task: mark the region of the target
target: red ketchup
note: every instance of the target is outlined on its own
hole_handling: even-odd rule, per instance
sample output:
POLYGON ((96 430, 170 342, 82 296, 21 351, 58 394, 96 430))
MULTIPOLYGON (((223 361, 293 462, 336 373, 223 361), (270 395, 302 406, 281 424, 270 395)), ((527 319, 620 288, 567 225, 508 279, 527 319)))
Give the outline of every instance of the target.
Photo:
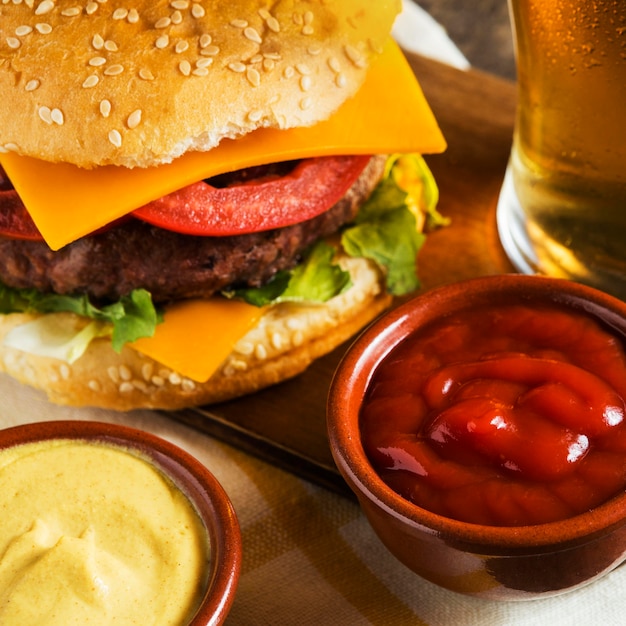
POLYGON ((557 307, 540 309, 513 305, 462 311, 440 319, 403 341, 386 357, 375 372, 360 418, 364 449, 382 479, 399 494, 426 509, 448 517, 472 523, 503 526, 535 525, 567 518, 602 504, 626 487, 626 357, 621 340, 589 316, 557 307))

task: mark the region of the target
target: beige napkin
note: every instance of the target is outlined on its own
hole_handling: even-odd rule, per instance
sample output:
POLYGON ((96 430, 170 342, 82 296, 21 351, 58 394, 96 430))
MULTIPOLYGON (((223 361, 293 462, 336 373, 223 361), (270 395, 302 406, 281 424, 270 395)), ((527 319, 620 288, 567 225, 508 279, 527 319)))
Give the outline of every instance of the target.
POLYGON ((390 555, 376 537, 355 503, 297 478, 189 428, 160 413, 149 411, 122 413, 93 409, 74 409, 50 405, 41 394, 0 375, 0 426, 5 427, 28 422, 56 419, 91 420, 120 423, 145 430, 169 440, 193 454, 215 474, 231 497, 242 528, 244 552, 243 568, 235 602, 227 622, 231 625, 283 625, 306 626, 371 624, 384 626, 410 624, 434 626, 527 626, 545 625, 616 626, 626 623, 626 568, 621 568, 584 589, 552 599, 519 603, 498 603, 462 596, 439 588, 417 577, 390 555))

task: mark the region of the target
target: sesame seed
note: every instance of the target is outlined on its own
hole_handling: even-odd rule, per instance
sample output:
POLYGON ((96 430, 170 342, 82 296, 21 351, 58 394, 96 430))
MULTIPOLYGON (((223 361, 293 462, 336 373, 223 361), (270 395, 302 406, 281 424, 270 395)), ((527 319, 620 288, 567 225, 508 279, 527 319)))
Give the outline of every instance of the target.
POLYGON ((178 67, 181 73, 186 76, 189 76, 191 72, 191 66, 189 62, 190 61, 184 60, 179 63, 178 67))
POLYGON ((31 33, 33 29, 31 26, 26 25, 22 25, 22 26, 17 27, 15 31, 15 35, 19 37, 25 36, 31 33))
POLYGON ((245 37, 249 40, 255 43, 260 44, 262 43, 262 39, 258 32, 254 28, 250 27, 246 27, 243 32, 245 37))
POLYGON ((304 15, 304 24, 308 25, 312 24, 312 23, 314 19, 314 15, 312 11, 306 11, 304 15))
POLYGON ((201 48, 205 48, 209 46, 212 42, 212 37, 210 34, 204 33, 206 34, 202 34, 199 40, 199 44, 201 48))
POLYGON ((220 48, 214 45, 208 45, 208 46, 202 49, 201 51, 201 55, 206 56, 215 56, 219 54, 220 50, 220 48))
POLYGON ((341 88, 345 87, 347 83, 347 79, 345 75, 343 73, 339 73, 336 77, 335 82, 336 86, 341 88))
POLYGON ((134 387, 132 383, 128 381, 124 381, 119 385, 118 389, 120 393, 128 393, 133 391, 134 387))
POLYGON ((141 123, 142 115, 142 109, 137 109, 131 113, 127 119, 127 125, 129 129, 133 129, 137 127, 141 123))
POLYGON ((271 16, 267 18, 266 23, 269 29, 272 31, 276 33, 280 32, 280 25, 278 21, 275 17, 271 16))
POLYGON ((132 380, 132 375, 131 371, 127 365, 121 364, 118 369, 121 380, 128 381, 132 380))
POLYGON ((283 344, 283 339, 282 335, 278 332, 274 332, 272 335, 271 339, 271 343, 274 348, 274 349, 279 350, 282 348, 283 344))
POLYGON ((255 356, 260 360, 264 360, 266 359, 268 355, 266 347, 261 343, 258 343, 255 349, 255 356))
POLYGON ((248 113, 248 119, 252 122, 260 122, 263 118, 263 111, 259 110, 255 110, 257 111, 250 111, 250 113, 248 113))
POLYGON ((42 15, 48 13, 53 10, 54 6, 54 0, 43 0, 37 7, 35 11, 35 15, 42 15))
POLYGON ((267 58, 266 57, 263 61, 263 69, 268 72, 274 69, 275 65, 275 61, 271 59, 267 58))
POLYGON ((180 385, 182 381, 182 377, 177 373, 176 372, 172 372, 168 378, 169 382, 173 385, 180 385))
POLYGON ((205 16, 205 10, 203 6, 195 2, 192 6, 191 13, 194 18, 199 19, 205 16))
POLYGON ((312 80, 310 76, 302 76, 300 82, 300 87, 303 92, 305 92, 309 91, 312 85, 312 80))
POLYGON ((65 9, 61 11, 61 15, 67 17, 73 17, 78 15, 81 13, 81 9, 78 7, 70 7, 72 8, 65 9))
POLYGON ((114 76, 123 73, 124 69, 124 67, 120 64, 115 64, 108 67, 104 70, 104 74, 110 76, 114 76))
POLYGON ((185 378, 184 380, 183 378, 181 385, 182 389, 186 392, 190 392, 195 390, 196 386, 195 382, 190 379, 185 378))
POLYGON ((52 32, 52 28, 49 24, 45 23, 38 23, 36 24, 35 25, 35 29, 41 34, 49 34, 52 32))
POLYGON ((151 378, 153 373, 154 367, 153 363, 149 362, 147 362, 142 365, 141 370, 142 375, 145 381, 150 381, 151 378))
POLYGON ((98 67, 103 65, 106 64, 106 58, 98 56, 94 57, 92 57, 88 62, 89 65, 94 67, 98 67))
POLYGON ((97 50, 101 50, 104 46, 105 41, 104 40, 99 34, 96 34, 92 39, 92 47, 97 50))
POLYGON ((271 16, 270 12, 266 9, 265 8, 261 8, 258 12, 259 16, 264 20, 266 20, 271 16))
POLYGON ((174 1, 170 2, 170 6, 175 9, 182 10, 188 9, 190 3, 186 0, 172 0, 174 1))
POLYGON ((196 60, 196 68, 206 68, 210 66, 213 62, 213 58, 208 58, 204 57, 196 60))
POLYGON ((88 2, 85 8, 86 14, 91 15, 97 11, 98 7, 98 3, 91 1, 93 2, 88 2))
POLYGON ((185 40, 181 40, 176 43, 175 50, 176 53, 182 53, 188 50, 189 46, 189 43, 185 40))
POLYGON ((344 48, 345 55, 351 62, 355 66, 359 68, 363 68, 366 64, 364 58, 357 48, 353 45, 347 44, 344 48))
POLYGON ((311 108, 313 104, 313 100, 309 97, 306 97, 300 101, 299 105, 301 109, 301 110, 305 111, 311 108))
POLYGON ((88 382, 88 386, 90 390, 95 392, 97 393, 101 391, 101 387, 100 383, 96 380, 91 380, 88 382))
POLYGON ((104 43, 104 47, 107 51, 114 52, 118 50, 118 46, 117 45, 114 41, 110 40, 106 40, 104 43))
POLYGON ((298 72, 302 75, 304 76, 312 74, 310 69, 307 65, 302 63, 298 63, 295 67, 298 72))
POLYGON ((38 114, 41 120, 50 125, 53 123, 51 115, 51 110, 49 107, 45 106, 40 106, 38 110, 38 114))
POLYGON ((178 25, 182 23, 183 19, 182 15, 180 11, 177 10, 173 12, 171 16, 171 20, 172 24, 178 25))
POLYGON ((86 78, 82 85, 83 88, 91 88, 96 86, 99 82, 99 78, 97 75, 93 74, 86 78))
POLYGON ((254 350, 254 344, 249 341, 244 341, 242 340, 237 343, 235 347, 236 352, 245 356, 248 356, 252 354, 254 350))
POLYGON ((288 79, 292 78, 295 74, 295 69, 291 66, 286 66, 283 72, 284 78, 288 79))
POLYGON ((118 369, 114 366, 109 366, 107 369, 107 373, 109 377, 112 381, 113 382, 117 384, 119 381, 119 376, 118 369))
POLYGON ((20 47, 21 43, 19 39, 14 37, 7 37, 6 40, 8 46, 13 49, 16 49, 20 47))
POLYGON ((109 117, 112 107, 111 103, 109 100, 105 99, 100 102, 99 107, 100 112, 102 116, 106 118, 109 117))
POLYGON ((143 68, 139 70, 139 77, 144 80, 154 80, 154 77, 155 78, 153 74, 150 70, 146 68, 143 68))
POLYGON ((312 56, 317 56, 321 53, 323 49, 321 46, 313 45, 314 46, 309 46, 307 49, 308 54, 312 56))
POLYGON ((243 73, 246 71, 246 67, 244 63, 240 62, 233 62, 228 65, 228 68, 237 73, 243 73))
POLYGON ((230 22, 230 24, 234 27, 244 29, 248 26, 248 22, 244 19, 235 19, 230 22))
POLYGON ((122 144, 122 138, 120 132, 115 129, 114 129, 109 132, 108 137, 109 140, 115 147, 120 148, 122 144))
POLYGON ((246 72, 246 76, 248 80, 252 86, 257 87, 260 85, 261 79, 259 72, 254 68, 249 67, 246 72))
POLYGON ((130 9, 128 13, 127 19, 128 23, 135 24, 133 23, 138 23, 139 19, 139 14, 136 9, 130 9))
POLYGON ((156 387, 160 387, 164 386, 165 382, 165 380, 160 376, 153 376, 151 380, 152 384, 156 386, 156 387))
POLYGON ((33 91, 37 89, 40 85, 40 81, 37 79, 33 79, 29 81, 28 81, 26 85, 25 86, 25 90, 28 91, 33 91))
POLYGON ((128 15, 128 10, 124 8, 117 8, 113 13, 112 18, 115 20, 125 20, 128 15))
POLYGON ((336 73, 338 73, 341 71, 341 67, 339 62, 337 58, 335 57, 330 57, 328 60, 328 65, 331 70, 336 73))
POLYGON ((207 76, 209 72, 209 70, 205 67, 196 67, 190 72, 195 76, 201 77, 203 76, 207 76))
POLYGON ((63 125, 64 123, 64 116, 61 110, 57 108, 55 108, 51 110, 50 115, 51 120, 58 125, 63 125))
POLYGON ((160 18, 155 24, 154 27, 158 29, 168 28, 171 24, 171 18, 167 17, 162 17, 164 18, 160 18))
POLYGON ((304 35, 309 36, 314 34, 314 28, 310 25, 306 25, 302 27, 301 33, 304 35))
POLYGON ((169 44, 169 36, 165 34, 157 38, 155 42, 155 47, 159 49, 165 49, 169 44))

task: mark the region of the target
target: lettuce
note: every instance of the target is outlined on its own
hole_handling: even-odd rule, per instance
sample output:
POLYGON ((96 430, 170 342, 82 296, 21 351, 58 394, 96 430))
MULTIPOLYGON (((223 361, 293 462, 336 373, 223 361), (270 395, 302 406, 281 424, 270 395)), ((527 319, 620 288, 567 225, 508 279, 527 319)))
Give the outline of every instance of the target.
MULTIPOLYGON (((422 230, 446 224, 447 220, 437 212, 438 190, 434 179, 423 158, 418 155, 395 155, 388 159, 384 176, 366 203, 362 206, 354 223, 343 230, 340 243, 347 254, 354 257, 364 257, 373 260, 385 271, 388 291, 394 295, 404 295, 417 289, 420 285, 417 273, 416 260, 418 252, 425 240, 422 230)), ((335 251, 330 244, 318 242, 305 257, 304 262, 291 271, 278 272, 272 280, 262 287, 229 291, 223 295, 239 298, 253 305, 260 306, 288 301, 305 302, 324 302, 341 293, 351 285, 349 275, 333 262, 335 251)))
POLYGON ((98 334, 111 334, 113 348, 119 353, 125 343, 131 342, 139 338, 153 335, 157 324, 162 321, 162 314, 155 309, 150 293, 142 289, 136 289, 118 301, 100 308, 92 304, 86 295, 67 295, 45 294, 33 289, 15 289, 0 283, 0 313, 50 313, 69 312, 99 322, 98 334))

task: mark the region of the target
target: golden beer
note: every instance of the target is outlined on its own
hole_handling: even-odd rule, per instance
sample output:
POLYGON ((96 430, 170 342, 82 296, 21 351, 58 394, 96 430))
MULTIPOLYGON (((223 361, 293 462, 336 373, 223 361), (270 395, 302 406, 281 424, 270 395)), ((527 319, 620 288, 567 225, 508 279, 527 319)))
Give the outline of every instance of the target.
POLYGON ((498 209, 499 228, 502 242, 511 259, 522 271, 537 272, 568 278, 593 285, 626 299, 626 0, 510 0, 509 4, 515 33, 519 100, 512 154, 498 209))

